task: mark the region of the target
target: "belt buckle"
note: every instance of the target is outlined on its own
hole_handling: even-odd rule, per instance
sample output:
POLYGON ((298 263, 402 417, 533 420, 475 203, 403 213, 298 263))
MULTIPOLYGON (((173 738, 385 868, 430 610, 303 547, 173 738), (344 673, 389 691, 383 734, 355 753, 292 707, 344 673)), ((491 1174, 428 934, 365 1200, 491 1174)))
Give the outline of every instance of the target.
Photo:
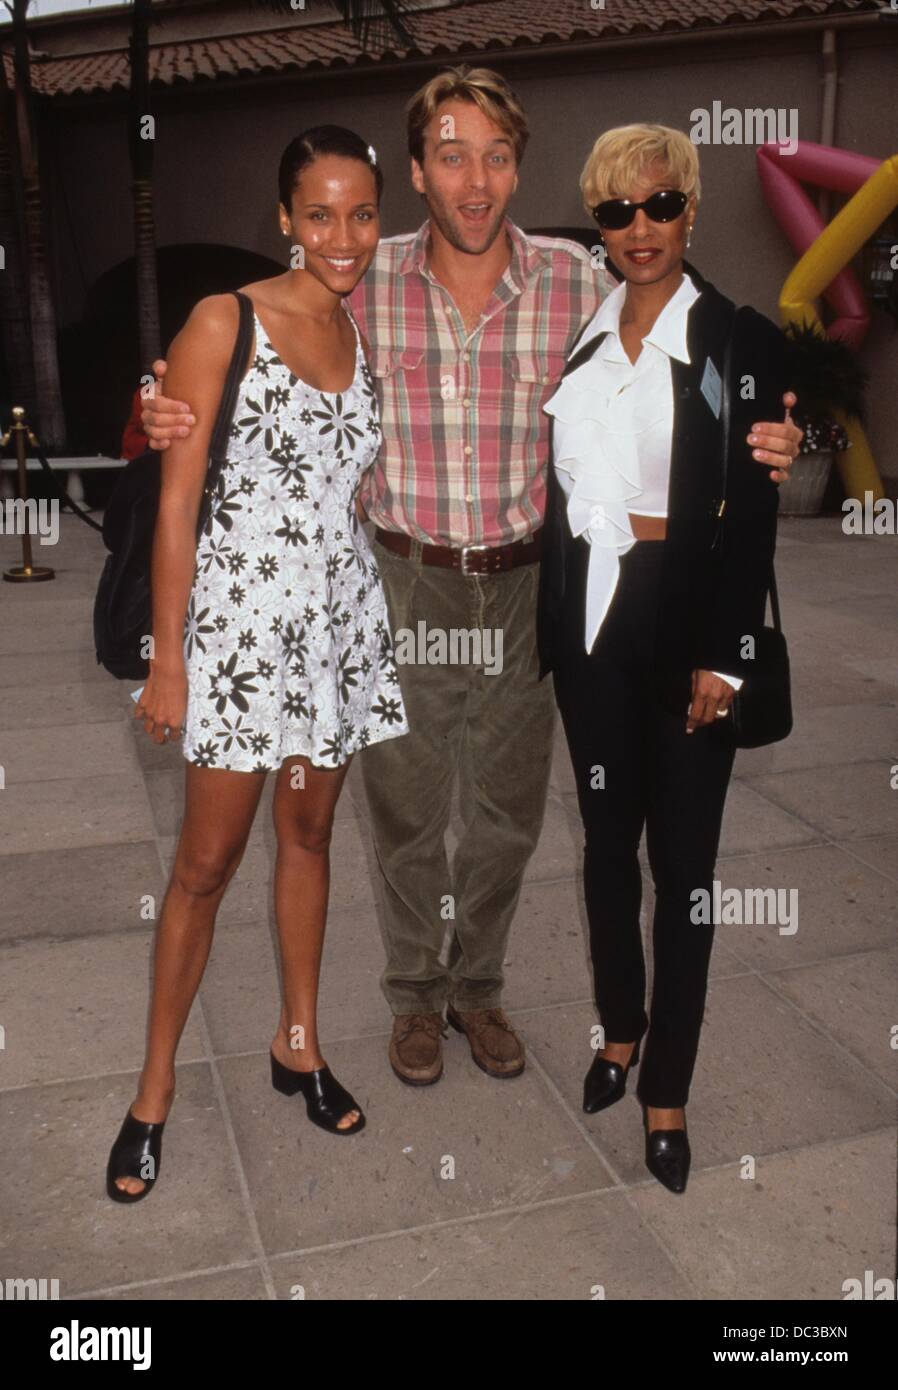
POLYGON ((462 576, 469 577, 473 577, 472 572, 467 569, 466 564, 466 556, 469 551, 484 551, 490 549, 489 545, 465 545, 460 548, 461 557, 460 570, 462 576))

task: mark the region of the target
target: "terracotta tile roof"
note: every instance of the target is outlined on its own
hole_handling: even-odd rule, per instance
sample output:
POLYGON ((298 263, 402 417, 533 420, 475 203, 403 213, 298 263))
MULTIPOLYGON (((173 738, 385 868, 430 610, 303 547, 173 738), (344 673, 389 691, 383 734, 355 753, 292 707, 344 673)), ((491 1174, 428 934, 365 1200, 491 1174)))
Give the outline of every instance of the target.
MULTIPOLYGON (((412 48, 375 47, 365 54, 344 24, 332 21, 315 25, 297 25, 230 36, 152 43, 151 79, 165 85, 307 69, 324 69, 412 57, 471 55, 494 49, 518 50, 604 37, 671 34, 684 31, 713 30, 728 26, 803 19, 880 10, 883 0, 633 0, 594 10, 587 0, 472 0, 407 17, 407 27, 416 40, 412 48)), ((125 50, 66 57, 33 55, 32 70, 35 90, 46 96, 107 91, 129 87, 128 57, 125 50)), ((10 82, 12 78, 10 56, 5 54, 10 82)))

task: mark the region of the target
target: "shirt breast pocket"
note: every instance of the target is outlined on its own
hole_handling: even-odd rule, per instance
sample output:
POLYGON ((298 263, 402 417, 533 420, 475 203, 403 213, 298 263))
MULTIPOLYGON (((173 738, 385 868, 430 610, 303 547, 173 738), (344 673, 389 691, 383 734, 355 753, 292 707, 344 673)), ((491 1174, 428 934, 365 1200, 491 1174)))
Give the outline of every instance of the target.
POLYGON ((524 384, 547 387, 555 385, 561 377, 566 360, 564 352, 526 352, 509 355, 509 368, 514 379, 524 384))
POLYGON ((421 400, 427 389, 427 375, 423 349, 408 348, 403 350, 374 348, 372 352, 370 366, 376 389, 381 398, 389 397, 399 407, 404 400, 421 400))
POLYGON ((548 418, 541 408, 554 392, 563 373, 566 357, 563 352, 541 351, 511 353, 506 360, 508 376, 510 380, 509 398, 501 422, 503 434, 510 435, 514 446, 525 449, 535 447, 543 431, 548 429, 548 418))

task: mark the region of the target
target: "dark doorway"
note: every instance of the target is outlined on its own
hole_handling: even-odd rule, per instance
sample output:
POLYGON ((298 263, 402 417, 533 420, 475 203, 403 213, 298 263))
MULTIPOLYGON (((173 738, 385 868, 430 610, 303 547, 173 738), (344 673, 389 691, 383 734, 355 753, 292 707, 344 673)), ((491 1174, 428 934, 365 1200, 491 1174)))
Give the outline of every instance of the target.
MULTIPOLYGON (((89 292, 81 320, 65 329, 60 338, 60 367, 70 455, 103 454, 118 458, 122 434, 140 378, 136 326, 137 308, 135 263, 132 257, 102 275, 89 292)), ((157 261, 163 345, 170 343, 199 299, 284 272, 284 267, 266 257, 234 247, 205 244, 190 244, 160 248, 157 261)), ((82 477, 88 505, 102 508, 117 477, 117 472, 86 471, 82 477)))

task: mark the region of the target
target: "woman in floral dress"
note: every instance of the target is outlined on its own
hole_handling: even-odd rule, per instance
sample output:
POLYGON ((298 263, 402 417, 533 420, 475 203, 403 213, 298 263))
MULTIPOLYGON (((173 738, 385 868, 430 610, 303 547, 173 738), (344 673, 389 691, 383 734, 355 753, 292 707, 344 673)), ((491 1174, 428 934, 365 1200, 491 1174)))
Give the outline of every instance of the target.
POLYGON ((196 426, 163 455, 162 487, 153 556, 153 656, 136 715, 157 743, 184 732, 185 815, 157 933, 147 1052, 137 1094, 110 1153, 106 1190, 115 1201, 138 1201, 150 1191, 159 1170, 162 1130, 174 1095, 176 1048, 208 959, 217 909, 246 847, 267 772, 276 772, 273 811, 277 840, 275 903, 282 972, 282 1011, 271 1049, 272 1083, 281 1093, 304 1095, 309 1119, 332 1133, 355 1134, 366 1122, 359 1105, 332 1075, 320 1051, 316 1025, 317 991, 329 887, 328 847, 336 802, 354 751, 407 731, 381 581, 355 508, 359 478, 374 460, 381 440, 375 395, 359 334, 344 301, 370 263, 377 245, 382 178, 373 150, 351 131, 325 125, 292 140, 280 161, 280 230, 290 241, 291 270, 244 288, 253 310, 254 345, 238 394, 227 457, 198 544, 196 530, 212 429, 237 335, 239 304, 232 294, 201 300, 169 351, 168 388, 194 405, 196 426))

